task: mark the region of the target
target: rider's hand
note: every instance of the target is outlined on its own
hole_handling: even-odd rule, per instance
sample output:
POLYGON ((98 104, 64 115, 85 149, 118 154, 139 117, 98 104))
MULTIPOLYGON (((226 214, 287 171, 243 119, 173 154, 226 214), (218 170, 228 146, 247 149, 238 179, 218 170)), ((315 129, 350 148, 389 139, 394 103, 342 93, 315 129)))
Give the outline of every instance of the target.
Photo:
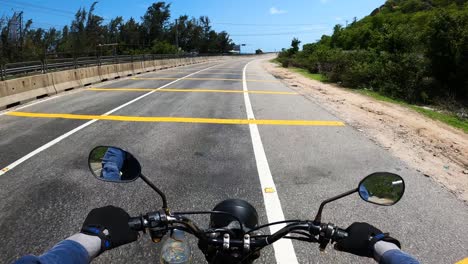
POLYGON ((131 229, 128 224, 129 216, 127 212, 120 208, 112 206, 105 206, 107 207, 98 208, 91 210, 91 211, 86 218, 81 231, 83 234, 98 236, 101 240, 101 252, 132 242, 136 241, 138 237, 138 232, 131 229))
POLYGON ((346 230, 348 233, 348 237, 342 240, 335 244, 335 249, 346 252, 361 256, 373 257, 374 246, 376 242, 382 240, 393 243, 400 247, 399 241, 395 239, 388 236, 388 234, 384 234, 382 231, 371 225, 366 223, 360 223, 356 222, 349 226, 346 230))

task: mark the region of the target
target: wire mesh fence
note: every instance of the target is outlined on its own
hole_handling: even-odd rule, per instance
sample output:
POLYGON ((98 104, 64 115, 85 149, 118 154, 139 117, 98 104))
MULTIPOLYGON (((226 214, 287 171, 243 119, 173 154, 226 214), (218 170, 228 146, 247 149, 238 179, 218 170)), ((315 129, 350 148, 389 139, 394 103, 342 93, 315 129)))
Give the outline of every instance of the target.
POLYGON ((182 58, 202 56, 220 56, 221 54, 173 54, 143 54, 141 55, 127 55, 105 56, 90 56, 71 58, 47 58, 39 60, 1 64, 0 65, 0 79, 4 80, 8 78, 36 74, 46 73, 59 70, 74 69, 85 67, 105 65, 110 64, 127 63, 154 60, 177 58, 182 58))

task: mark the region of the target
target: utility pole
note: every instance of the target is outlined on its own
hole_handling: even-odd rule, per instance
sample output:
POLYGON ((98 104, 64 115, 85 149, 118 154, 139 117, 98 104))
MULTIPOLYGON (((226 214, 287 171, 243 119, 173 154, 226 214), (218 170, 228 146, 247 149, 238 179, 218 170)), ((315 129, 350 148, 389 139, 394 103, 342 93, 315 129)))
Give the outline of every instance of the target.
POLYGON ((176 19, 175 22, 175 41, 177 50, 177 54, 179 51, 179 46, 178 31, 178 19, 176 19))
POLYGON ((22 54, 23 48, 23 12, 22 10, 19 14, 19 27, 20 35, 19 39, 20 45, 20 54, 22 54))
POLYGON ((239 47, 239 56, 241 53, 241 47, 248 45, 246 44, 240 44, 239 47))

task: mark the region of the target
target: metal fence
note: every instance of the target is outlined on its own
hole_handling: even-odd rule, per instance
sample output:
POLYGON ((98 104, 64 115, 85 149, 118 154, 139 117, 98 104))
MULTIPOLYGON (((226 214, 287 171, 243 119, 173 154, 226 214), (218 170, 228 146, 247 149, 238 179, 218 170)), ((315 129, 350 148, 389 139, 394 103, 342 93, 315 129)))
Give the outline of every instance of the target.
MULTIPOLYGON (((41 73, 45 73, 53 71, 69 69, 76 69, 82 67, 97 66, 109 64, 113 64, 135 62, 153 60, 157 60, 175 58, 182 58, 202 56, 202 55, 189 54, 178 55, 174 54, 146 54, 142 55, 129 55, 107 56, 82 57, 74 58, 69 58, 49 59, 34 61, 11 63, 0 65, 0 77, 2 81, 9 77, 17 75, 22 76, 41 73)), ((218 56, 221 54, 211 54, 209 55, 203 55, 204 56, 218 56)))

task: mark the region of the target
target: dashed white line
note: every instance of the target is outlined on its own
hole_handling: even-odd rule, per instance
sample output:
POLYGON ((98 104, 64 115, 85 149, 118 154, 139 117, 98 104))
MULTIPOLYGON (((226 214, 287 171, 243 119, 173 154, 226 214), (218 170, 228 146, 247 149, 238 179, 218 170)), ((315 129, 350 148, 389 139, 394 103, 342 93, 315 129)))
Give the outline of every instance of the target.
MULTIPOLYGON (((266 190, 277 190, 270 170, 266 155, 259 132, 257 124, 250 124, 249 126, 257 169, 261 185, 267 217, 269 222, 284 221, 284 216, 280 201, 276 191, 271 192, 266 190)), ((273 246, 277 263, 282 264, 294 264, 298 263, 294 249, 291 240, 281 239, 273 244, 273 246)), ((245 65, 243 69, 243 90, 247 93, 244 93, 244 98, 246 109, 248 119, 255 119, 249 96, 246 78, 246 72, 247 66, 253 61, 251 61, 245 65)), ((283 225, 270 226, 270 232, 273 233, 285 226, 283 225)))

